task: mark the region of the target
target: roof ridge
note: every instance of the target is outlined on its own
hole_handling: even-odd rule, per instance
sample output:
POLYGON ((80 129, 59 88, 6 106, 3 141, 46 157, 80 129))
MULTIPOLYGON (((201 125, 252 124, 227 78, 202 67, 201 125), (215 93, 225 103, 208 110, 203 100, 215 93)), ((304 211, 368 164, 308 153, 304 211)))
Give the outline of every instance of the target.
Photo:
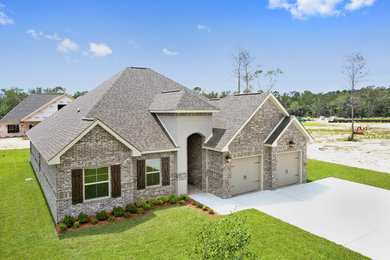
MULTIPOLYGON (((95 118, 88 115, 100 104, 100 103, 107 94, 116 84, 123 75, 123 73, 127 70, 127 66, 126 68, 122 70, 122 71, 117 74, 119 74, 117 79, 112 83, 110 87, 109 86, 95 103, 88 111, 85 115, 87 115, 88 118, 95 118)), ((104 84, 103 82, 102 84, 104 84)))

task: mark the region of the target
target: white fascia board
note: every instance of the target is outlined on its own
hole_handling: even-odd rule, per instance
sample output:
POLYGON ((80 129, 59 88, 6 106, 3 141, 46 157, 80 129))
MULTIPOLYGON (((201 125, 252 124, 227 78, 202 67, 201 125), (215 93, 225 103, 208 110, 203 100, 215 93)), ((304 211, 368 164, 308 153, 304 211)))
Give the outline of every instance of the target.
POLYGON ((228 147, 230 144, 241 131, 249 122, 253 117, 260 109, 266 102, 269 98, 270 99, 284 116, 289 116, 289 114, 287 111, 274 95, 273 93, 269 93, 268 95, 258 107, 244 123, 239 129, 233 136, 229 141, 222 149, 222 151, 228 151, 228 147))
POLYGON ((97 120, 88 127, 78 136, 63 149, 51 159, 48 162, 49 165, 60 164, 60 157, 74 145, 82 138, 88 133, 96 126, 98 125, 115 137, 116 139, 122 143, 132 151, 132 156, 140 156, 141 152, 136 148, 129 143, 116 133, 110 128, 102 122, 99 120, 97 120))
POLYGON ((156 150, 144 151, 143 150, 142 155, 146 154, 159 153, 168 152, 179 151, 180 149, 180 147, 176 147, 178 148, 167 149, 161 150, 156 150))
POLYGON ((203 149, 208 150, 219 152, 225 152, 219 149, 209 147, 205 146, 202 146, 203 149))

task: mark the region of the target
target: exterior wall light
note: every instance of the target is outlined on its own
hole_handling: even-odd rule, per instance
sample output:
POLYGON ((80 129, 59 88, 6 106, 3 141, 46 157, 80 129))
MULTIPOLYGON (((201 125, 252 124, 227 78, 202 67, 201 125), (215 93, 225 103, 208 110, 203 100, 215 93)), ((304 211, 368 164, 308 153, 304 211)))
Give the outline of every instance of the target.
POLYGON ((292 141, 290 141, 288 145, 290 146, 288 147, 294 147, 295 145, 296 144, 292 141))
POLYGON ((225 158, 225 162, 228 163, 230 163, 232 159, 231 155, 229 154, 227 154, 225 158))

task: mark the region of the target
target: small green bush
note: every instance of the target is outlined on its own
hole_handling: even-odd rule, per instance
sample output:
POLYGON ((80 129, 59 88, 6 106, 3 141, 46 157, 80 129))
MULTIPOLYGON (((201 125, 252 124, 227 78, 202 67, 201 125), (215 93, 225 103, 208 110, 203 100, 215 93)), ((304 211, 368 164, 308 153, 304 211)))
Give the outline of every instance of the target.
POLYGON ((131 213, 137 213, 137 207, 133 204, 127 204, 126 206, 126 210, 131 213))
POLYGON ((113 215, 116 217, 121 217, 123 216, 125 212, 123 208, 119 206, 115 207, 113 209, 113 215))
POLYGON ((137 207, 141 207, 141 208, 145 209, 145 208, 147 204, 148 203, 144 200, 140 200, 142 201, 138 201, 136 204, 137 207))
POLYGON ((180 194, 179 198, 180 202, 181 200, 188 201, 189 199, 188 195, 186 194, 180 194))
POLYGON ((92 218, 91 220, 91 224, 93 224, 93 225, 97 224, 98 220, 96 218, 92 218))
POLYGON ((203 211, 207 211, 208 209, 208 207, 207 206, 203 206, 202 209, 203 211))
POLYGON ((96 213, 96 219, 100 221, 103 221, 107 219, 108 217, 107 213, 105 211, 101 211, 101 212, 96 213))
POLYGON ((145 204, 144 209, 146 210, 150 210, 151 209, 151 205, 149 204, 145 204))
POLYGON ((159 200, 156 198, 153 198, 149 199, 149 204, 154 205, 158 205, 159 204, 159 200))
POLYGON ((160 199, 161 201, 162 199, 163 203, 166 203, 170 200, 165 196, 161 196, 160 199))
POLYGON ((143 215, 144 214, 144 210, 141 208, 137 210, 137 212, 139 215, 143 215))
POLYGON ((108 219, 109 222, 114 222, 115 220, 115 216, 113 215, 111 215, 108 219))
POLYGON ((77 220, 75 223, 74 221, 73 228, 76 229, 80 227, 80 224, 77 220))
POLYGON ((163 205, 164 203, 164 201, 160 199, 158 201, 159 205, 163 205))
POLYGON ((77 221, 81 224, 87 223, 89 222, 89 218, 88 215, 82 212, 78 215, 77 221))
POLYGON ((67 229, 68 228, 67 225, 66 225, 62 223, 62 224, 59 225, 60 230, 61 232, 65 232, 67 229))
POLYGON ((71 216, 65 216, 62 222, 68 227, 68 228, 73 226, 74 222, 74 218, 71 216))
POLYGON ((180 205, 185 205, 185 200, 180 200, 180 205))
POLYGON ((198 205, 197 204, 197 202, 193 201, 192 204, 194 206, 198 205))
POLYGON ((211 209, 209 209, 209 214, 214 214, 214 211, 211 209))
POLYGON ((176 204, 177 202, 177 196, 174 194, 170 194, 168 197, 168 199, 171 205, 172 204, 176 204))
POLYGON ((199 203, 195 206, 198 208, 202 208, 203 206, 203 205, 199 203))
POLYGON ((127 213, 124 213, 124 218, 128 219, 129 217, 130 219, 131 214, 129 212, 125 212, 127 213))

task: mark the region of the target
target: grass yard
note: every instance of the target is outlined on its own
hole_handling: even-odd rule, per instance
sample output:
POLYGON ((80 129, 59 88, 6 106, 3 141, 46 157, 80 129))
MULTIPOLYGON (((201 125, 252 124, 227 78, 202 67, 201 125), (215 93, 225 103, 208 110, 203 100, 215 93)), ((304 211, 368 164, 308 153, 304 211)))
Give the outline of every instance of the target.
POLYGON ((333 177, 373 186, 390 190, 390 174, 388 173, 379 172, 370 170, 347 166, 310 159, 308 159, 307 168, 307 181, 313 181, 328 177, 333 177))
MULTIPOLYGON (((144 217, 67 233, 58 237, 55 232, 54 223, 29 162, 29 150, 0 150, 0 259, 7 259, 94 259, 106 258, 123 259, 166 259, 175 258, 184 259, 188 258, 184 251, 191 249, 197 232, 202 224, 214 220, 201 213, 181 206, 162 208, 150 212, 144 217), (34 178, 26 182, 25 178, 34 178)), ((248 210, 235 213, 245 218, 251 230, 253 239, 250 245, 252 252, 265 259, 366 259, 361 255, 327 240, 314 235, 256 210, 248 210)), ((310 162, 311 168, 314 162, 310 162)))

